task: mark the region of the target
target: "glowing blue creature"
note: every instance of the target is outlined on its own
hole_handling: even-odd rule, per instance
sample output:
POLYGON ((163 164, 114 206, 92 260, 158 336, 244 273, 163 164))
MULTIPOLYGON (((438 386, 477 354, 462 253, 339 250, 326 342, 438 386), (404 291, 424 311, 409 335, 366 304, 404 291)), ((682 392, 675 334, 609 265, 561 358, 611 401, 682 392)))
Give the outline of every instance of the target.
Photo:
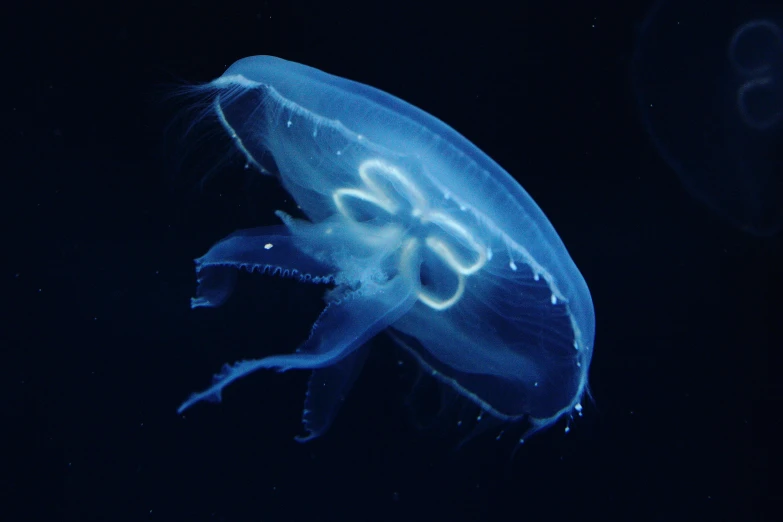
POLYGON ((660 0, 652 8, 639 33, 633 66, 633 80, 644 123, 662 157, 675 170, 686 189, 714 211, 745 231, 759 235, 775 234, 783 225, 783 8, 773 3, 750 0, 732 0, 721 2, 706 0, 660 0))
POLYGON ((232 291, 236 269, 271 273, 335 286, 326 293, 327 306, 312 329, 309 339, 294 352, 226 365, 207 390, 192 395, 179 409, 180 413, 202 399, 218 400, 225 385, 261 368, 313 370, 302 418, 307 434, 297 440, 308 440, 325 433, 363 364, 367 341, 385 330, 431 374, 479 406, 486 414, 501 421, 529 420, 532 432, 580 409, 593 348, 595 314, 587 286, 549 221, 530 197, 508 173, 458 133, 434 117, 384 92, 302 65, 263 55, 237 61, 219 79, 197 89, 210 96, 209 113, 214 114, 251 166, 264 173, 276 175, 304 213, 303 220, 277 211, 284 225, 239 231, 218 242, 196 262, 199 286, 191 307, 220 306, 232 291))

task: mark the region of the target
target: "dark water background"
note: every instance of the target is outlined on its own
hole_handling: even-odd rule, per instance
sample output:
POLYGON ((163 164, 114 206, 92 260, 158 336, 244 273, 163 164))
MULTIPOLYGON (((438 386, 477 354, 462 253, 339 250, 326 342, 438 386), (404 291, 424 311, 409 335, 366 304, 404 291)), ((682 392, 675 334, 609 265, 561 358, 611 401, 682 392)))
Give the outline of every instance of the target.
POLYGON ((689 196, 651 145, 639 120, 628 74, 634 42, 647 2, 468 2, 150 1, 114 3, 36 2, 6 8, 3 104, 6 128, 2 207, 6 213, 2 276, 5 298, 2 328, 0 518, 6 520, 162 521, 405 520, 771 520, 769 470, 780 464, 776 418, 780 403, 780 296, 783 250, 780 237, 758 238, 733 227, 689 196), (237 295, 221 310, 188 309, 195 286, 192 259, 234 229, 274 223, 285 195, 273 181, 256 179, 231 162, 201 191, 197 180, 223 153, 221 146, 199 145, 183 160, 177 119, 184 105, 164 98, 173 83, 212 80, 236 59, 253 54, 273 54, 381 88, 441 118, 479 146, 517 178, 550 218, 589 284, 596 308, 597 332, 591 378, 594 400, 565 434, 563 424, 528 441, 509 465, 510 446, 489 434, 453 453, 453 440, 415 431, 404 403, 413 377, 390 342, 379 338, 365 370, 328 435, 307 445, 295 443, 307 375, 260 373, 229 388, 221 406, 201 405, 180 418, 175 408, 228 360, 293 349, 306 335, 321 306, 317 289, 259 276, 242 278, 237 295))

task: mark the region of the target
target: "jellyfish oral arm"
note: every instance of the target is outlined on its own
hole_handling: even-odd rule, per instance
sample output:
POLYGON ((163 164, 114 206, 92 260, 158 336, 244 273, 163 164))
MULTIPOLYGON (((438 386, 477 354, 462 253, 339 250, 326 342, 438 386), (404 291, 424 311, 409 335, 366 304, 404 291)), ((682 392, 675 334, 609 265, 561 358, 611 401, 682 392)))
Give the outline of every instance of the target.
MULTIPOLYGON (((407 313, 417 300, 416 291, 405 278, 398 276, 384 282, 367 282, 338 301, 331 301, 314 324, 309 338, 292 354, 274 355, 260 359, 239 361, 231 365, 225 365, 219 373, 214 376, 212 385, 204 391, 192 394, 178 409, 179 414, 196 403, 205 400, 215 402, 220 401, 222 389, 235 380, 263 368, 285 371, 292 369, 317 369, 334 365, 347 357, 378 333, 407 313)), ((201 272, 209 268, 221 271, 247 267, 247 254, 263 255, 275 249, 266 247, 272 240, 279 246, 284 246, 279 251, 296 259, 307 258, 310 270, 324 268, 297 250, 280 227, 274 227, 275 235, 261 234, 258 229, 236 233, 220 241, 204 256, 197 261, 199 276, 199 293, 192 306, 216 306, 223 302, 230 292, 217 283, 223 284, 226 278, 211 274, 208 278, 201 277, 201 272), (237 239, 253 243, 254 247, 237 245, 237 239)), ((269 258, 255 261, 251 266, 260 267, 265 271, 275 271, 267 267, 269 258)), ((282 259, 278 258, 274 260, 279 271, 282 259)), ((316 276, 325 279, 327 275, 316 276)))
POLYGON ((319 262, 303 253, 297 248, 291 235, 286 227, 278 225, 236 231, 213 245, 205 255, 195 260, 198 285, 197 296, 191 299, 191 307, 218 307, 226 301, 232 292, 237 269, 286 277, 295 278, 302 282, 328 283, 334 280, 334 269, 319 262))

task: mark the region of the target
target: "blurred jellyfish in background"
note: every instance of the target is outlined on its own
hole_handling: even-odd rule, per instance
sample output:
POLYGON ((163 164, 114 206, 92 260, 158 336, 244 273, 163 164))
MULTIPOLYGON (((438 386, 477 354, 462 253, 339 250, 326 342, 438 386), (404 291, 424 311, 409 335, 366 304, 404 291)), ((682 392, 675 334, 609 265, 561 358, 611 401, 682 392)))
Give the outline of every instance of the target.
POLYGON ((643 122, 656 148, 690 193, 728 221, 749 233, 764 236, 777 233, 783 225, 783 5, 754 1, 660 0, 649 11, 639 31, 632 67, 632 79, 643 122))

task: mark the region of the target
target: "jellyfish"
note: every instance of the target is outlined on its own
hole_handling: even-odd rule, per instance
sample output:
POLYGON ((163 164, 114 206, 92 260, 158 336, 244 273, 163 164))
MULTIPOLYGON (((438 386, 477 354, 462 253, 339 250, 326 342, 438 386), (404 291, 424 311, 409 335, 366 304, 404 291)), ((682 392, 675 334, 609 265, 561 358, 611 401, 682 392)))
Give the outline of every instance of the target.
POLYGON ((729 222, 751 234, 765 236, 777 233, 783 225, 783 10, 768 3, 735 0, 717 3, 706 0, 659 0, 648 14, 638 35, 632 69, 632 78, 643 123, 657 150, 691 195, 729 222))
POLYGON ((254 56, 234 62, 219 79, 193 88, 206 101, 203 116, 216 118, 251 169, 277 180, 296 202, 302 216, 276 211, 281 224, 238 231, 219 241, 195 261, 198 285, 192 308, 221 306, 232 293, 238 270, 277 275, 324 286, 325 307, 313 326, 309 338, 290 353, 267 354, 225 365, 206 390, 192 394, 179 408, 180 413, 202 400, 219 401, 225 386, 260 369, 311 371, 302 418, 305 432, 297 441, 312 440, 327 431, 362 367, 372 338, 385 332, 439 382, 481 409, 484 415, 502 422, 526 421, 528 434, 581 410, 593 348, 595 323, 593 306, 588 287, 549 220, 525 190, 493 160, 445 123, 386 92, 306 66, 270 56, 254 56))

